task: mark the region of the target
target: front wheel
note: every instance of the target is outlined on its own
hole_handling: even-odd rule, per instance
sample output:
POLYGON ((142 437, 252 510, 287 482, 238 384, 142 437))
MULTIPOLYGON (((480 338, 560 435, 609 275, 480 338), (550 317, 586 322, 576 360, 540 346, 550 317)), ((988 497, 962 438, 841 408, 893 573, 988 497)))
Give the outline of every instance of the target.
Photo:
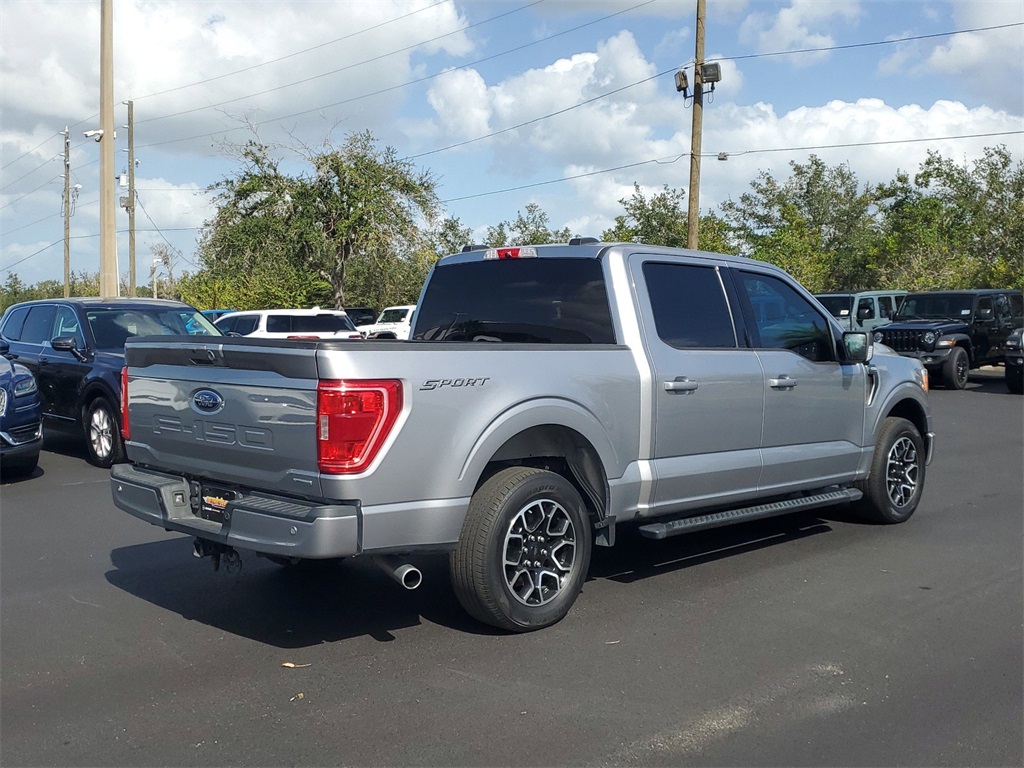
POLYGON ((1020 394, 1024 393, 1024 373, 1019 369, 1012 369, 1008 365, 1005 370, 1005 380, 1008 391, 1014 394, 1020 394))
POLYGON ((88 456, 90 463, 100 467, 107 468, 124 460, 124 448, 118 420, 113 408, 107 400, 101 397, 91 402, 86 409, 85 427, 88 456))
POLYGON ((560 474, 533 468, 513 467, 499 472, 487 480, 473 495, 457 546, 450 556, 450 571, 453 588, 464 609, 480 621, 509 631, 522 632, 550 626, 565 617, 581 590, 589 568, 592 540, 589 516, 575 487, 560 474))
POLYGON ((954 347, 943 366, 943 379, 947 389, 962 390, 967 386, 969 375, 969 358, 966 350, 961 347, 954 347))
POLYGON ((865 495, 856 505, 859 512, 866 518, 876 522, 891 524, 905 522, 916 510, 924 489, 926 460, 924 442, 916 426, 904 418, 890 417, 884 421, 877 440, 869 477, 856 485, 865 495))

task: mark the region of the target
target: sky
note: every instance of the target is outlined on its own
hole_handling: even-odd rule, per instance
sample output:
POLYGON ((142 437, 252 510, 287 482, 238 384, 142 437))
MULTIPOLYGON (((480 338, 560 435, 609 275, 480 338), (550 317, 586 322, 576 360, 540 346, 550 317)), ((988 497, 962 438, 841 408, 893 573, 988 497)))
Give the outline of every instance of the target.
MULTIPOLYGON (((674 86, 674 73, 684 67, 693 83, 697 0, 113 0, 115 173, 127 171, 127 100, 134 104, 137 281, 148 284, 153 272, 153 246, 171 246, 177 274, 195 271, 197 238, 214 211, 209 186, 239 170, 236 149, 252 138, 281 149, 286 171, 307 172, 289 148, 341 145, 349 133, 365 130, 436 179, 445 215, 457 217, 480 241, 487 229, 537 203, 548 214, 551 228, 595 237, 611 226, 637 183, 648 196, 669 187, 689 190, 693 103, 674 86)), ((746 193, 761 172, 786 180, 792 166, 816 155, 829 165, 847 164, 863 186, 917 171, 931 150, 968 167, 989 147, 1005 146, 1018 164, 1024 159, 1024 2, 1013 0, 707 0, 704 60, 720 63, 722 79, 704 100, 699 205, 703 215, 746 193)), ((100 127, 100 0, 1 0, 0 19, 0 282, 14 272, 24 283, 64 279, 64 129, 70 134, 70 264, 72 272, 99 272, 99 145, 83 132, 100 127)), ((118 264, 123 277, 128 269, 128 214, 117 208, 118 264)))

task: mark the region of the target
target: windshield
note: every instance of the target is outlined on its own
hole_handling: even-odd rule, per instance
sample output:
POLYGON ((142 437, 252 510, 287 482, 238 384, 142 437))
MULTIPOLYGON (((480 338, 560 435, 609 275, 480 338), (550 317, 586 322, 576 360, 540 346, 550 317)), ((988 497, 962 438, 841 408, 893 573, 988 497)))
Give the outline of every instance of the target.
POLYGON ((823 306, 835 317, 845 317, 849 315, 852 309, 853 296, 849 295, 818 295, 816 297, 823 306))
POLYGON ((926 293, 928 294, 912 294, 905 297, 893 320, 917 318, 936 319, 945 318, 954 319, 970 316, 973 308, 973 296, 965 294, 926 293))
POLYGON ((403 308, 404 309, 387 309, 382 312, 378 321, 380 323, 399 323, 403 321, 408 314, 408 310, 403 308))
POLYGON ((122 351, 127 339, 136 336, 159 335, 188 335, 219 336, 223 335, 199 311, 185 307, 158 308, 111 309, 88 310, 86 315, 97 349, 122 351))

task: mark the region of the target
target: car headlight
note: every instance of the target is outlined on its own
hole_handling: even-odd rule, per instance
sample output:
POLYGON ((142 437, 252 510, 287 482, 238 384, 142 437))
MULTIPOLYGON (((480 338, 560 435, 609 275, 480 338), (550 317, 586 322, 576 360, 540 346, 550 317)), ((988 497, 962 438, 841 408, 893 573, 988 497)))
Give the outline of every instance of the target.
POLYGON ((934 343, 936 338, 936 334, 932 331, 927 331, 923 336, 923 340, 926 344, 930 345, 934 343))
POLYGON ((20 397, 31 394, 37 391, 37 386, 34 378, 26 378, 18 381, 14 384, 14 393, 15 397, 20 397))
POLYGON ((878 343, 882 343, 884 338, 884 334, 878 330, 873 333, 873 338, 874 342, 878 343))

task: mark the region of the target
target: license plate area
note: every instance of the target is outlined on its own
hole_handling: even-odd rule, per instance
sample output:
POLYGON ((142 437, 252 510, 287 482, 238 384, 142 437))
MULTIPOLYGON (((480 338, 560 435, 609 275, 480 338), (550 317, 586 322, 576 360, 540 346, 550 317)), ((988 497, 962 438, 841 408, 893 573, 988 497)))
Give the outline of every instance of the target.
POLYGON ((237 492, 216 486, 202 485, 200 491, 199 516, 204 519, 219 523, 224 523, 228 502, 235 500, 238 496, 237 492))

